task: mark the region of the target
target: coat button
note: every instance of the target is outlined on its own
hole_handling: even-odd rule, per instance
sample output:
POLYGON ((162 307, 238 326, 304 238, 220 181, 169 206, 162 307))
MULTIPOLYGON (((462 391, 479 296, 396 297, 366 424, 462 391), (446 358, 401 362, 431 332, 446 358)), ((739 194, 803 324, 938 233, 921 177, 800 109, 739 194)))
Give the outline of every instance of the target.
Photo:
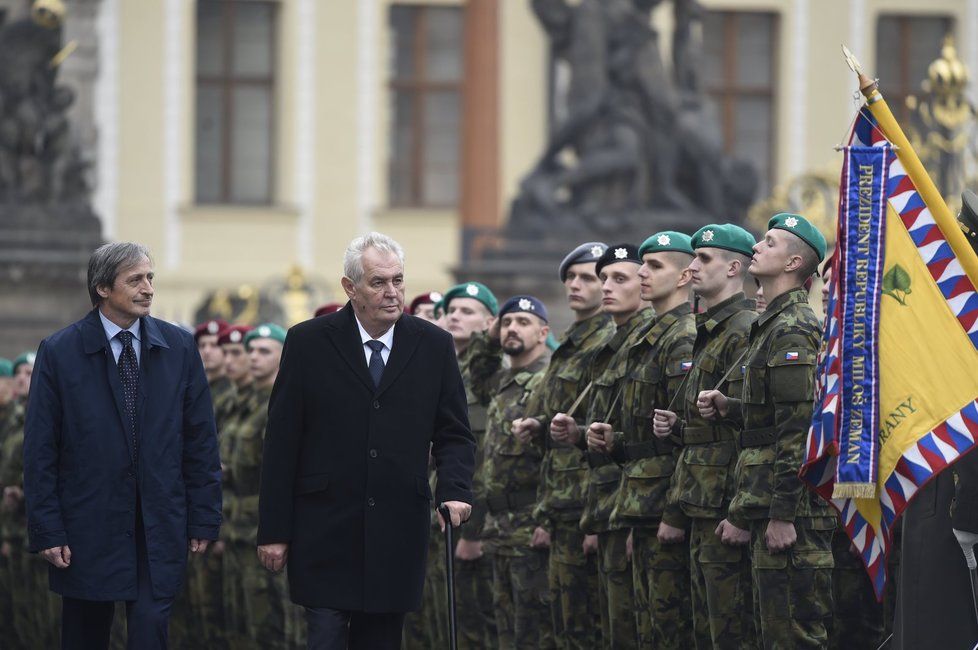
POLYGON ((374 409, 378 409, 380 408, 380 404, 378 400, 375 400, 373 403, 373 407, 374 409))
POLYGON ((367 501, 368 506, 372 507, 375 505, 375 501, 374 498, 370 497, 367 501))
POLYGON ((378 451, 375 449, 370 449, 369 452, 369 456, 372 458, 377 458, 378 456, 378 451))

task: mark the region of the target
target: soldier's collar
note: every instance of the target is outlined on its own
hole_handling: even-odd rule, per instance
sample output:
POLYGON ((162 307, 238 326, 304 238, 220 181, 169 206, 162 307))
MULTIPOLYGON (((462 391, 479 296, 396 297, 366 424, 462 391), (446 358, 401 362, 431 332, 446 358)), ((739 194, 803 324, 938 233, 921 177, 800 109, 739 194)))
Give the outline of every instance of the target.
POLYGON ((561 346, 568 340, 572 342, 576 347, 580 347, 585 340, 607 325, 611 318, 608 314, 599 311, 598 313, 584 320, 573 323, 565 332, 560 340, 561 346))
POLYGON ((778 314, 791 305, 795 304, 808 302, 808 292, 802 287, 797 287, 779 295, 769 302, 764 313, 760 315, 756 322, 757 326, 761 326, 773 318, 778 314))
POLYGON ((755 304, 753 300, 748 300, 743 292, 738 293, 712 307, 705 312, 696 315, 697 327, 703 327, 710 333, 721 323, 733 315, 745 309, 755 309, 755 304))
POLYGON ((681 318, 692 313, 692 305, 688 302, 684 302, 670 310, 656 317, 653 323, 644 336, 645 340, 651 344, 655 345, 659 337, 681 318))

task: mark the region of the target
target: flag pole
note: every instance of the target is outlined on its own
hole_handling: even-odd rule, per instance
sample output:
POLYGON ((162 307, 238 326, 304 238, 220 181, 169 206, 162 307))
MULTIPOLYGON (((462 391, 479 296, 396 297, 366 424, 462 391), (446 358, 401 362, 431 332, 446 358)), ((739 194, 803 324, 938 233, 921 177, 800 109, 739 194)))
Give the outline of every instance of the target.
POLYGON ((866 99, 867 107, 875 118, 887 139, 894 147, 897 156, 907 173, 913 180, 917 190, 928 207, 935 221, 946 238, 959 262, 971 281, 978 286, 978 259, 943 198, 924 167, 880 92, 878 80, 872 79, 865 73, 858 61, 844 45, 843 53, 850 68, 857 74, 860 91, 866 99))

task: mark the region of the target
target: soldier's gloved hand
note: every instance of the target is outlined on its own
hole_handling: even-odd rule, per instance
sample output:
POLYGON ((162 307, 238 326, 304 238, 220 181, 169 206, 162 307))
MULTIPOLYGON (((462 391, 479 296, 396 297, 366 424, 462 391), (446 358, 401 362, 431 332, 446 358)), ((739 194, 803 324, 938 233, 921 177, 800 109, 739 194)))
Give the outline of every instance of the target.
POLYGON ((658 541, 663 544, 671 544, 680 543, 685 540, 685 529, 674 527, 664 522, 660 522, 658 527, 657 534, 658 541))
POLYGON ((658 438, 663 439, 668 438, 671 434, 674 427, 678 419, 677 414, 669 410, 654 409, 653 432, 658 438))
POLYGON ((456 558, 463 561, 473 561, 483 557, 482 541, 472 541, 463 539, 459 539, 456 546, 455 553, 456 558))
POLYGON ((551 537, 549 532, 545 529, 539 526, 534 529, 530 544, 530 548, 550 548, 551 542, 551 537))
POLYGON ((527 443, 542 430, 542 424, 535 418, 518 418, 512 421, 511 429, 513 434, 523 443, 527 443))
POLYGON ((780 552, 786 550, 794 545, 797 540, 797 534, 793 522, 784 521, 775 519, 770 519, 765 534, 765 541, 768 549, 773 552, 780 552))
POLYGON ((610 451, 612 447, 614 434, 610 424, 597 422, 593 422, 588 426, 587 433, 587 442, 589 450, 606 453, 610 451))
POLYGON ((966 531, 956 529, 952 529, 955 536, 963 552, 969 569, 972 570, 978 568, 978 562, 975 557, 974 548, 975 544, 978 543, 978 534, 966 531))
POLYGON ((585 556, 596 554, 598 550, 598 536, 594 533, 589 535, 585 535, 582 545, 582 549, 585 556))
POLYGON ((557 413, 551 421, 550 428, 550 434, 552 439, 557 442, 566 442, 572 444, 577 444, 581 434, 580 429, 575 420, 571 417, 563 413, 557 413))
POLYGON ((718 390, 700 391, 697 400, 697 407, 702 417, 706 419, 715 419, 726 416, 728 411, 728 398, 718 390))
POLYGON ((728 520, 725 519, 720 522, 715 531, 715 533, 720 539, 723 544, 729 545, 740 546, 748 544, 750 540, 750 536, 749 531, 739 528, 730 523, 728 520))

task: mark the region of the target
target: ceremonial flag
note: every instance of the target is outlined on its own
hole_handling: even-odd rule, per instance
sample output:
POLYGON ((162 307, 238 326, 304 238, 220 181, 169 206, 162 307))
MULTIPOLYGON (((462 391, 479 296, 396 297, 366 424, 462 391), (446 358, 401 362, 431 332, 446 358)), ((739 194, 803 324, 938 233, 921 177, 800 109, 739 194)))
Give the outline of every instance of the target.
POLYGON ((878 598, 882 597, 894 523, 920 488, 975 446, 978 429, 978 260, 878 91, 874 90, 856 119, 845 154, 839 210, 839 226, 813 420, 801 477, 839 510, 841 523, 857 548, 871 578, 878 598))

